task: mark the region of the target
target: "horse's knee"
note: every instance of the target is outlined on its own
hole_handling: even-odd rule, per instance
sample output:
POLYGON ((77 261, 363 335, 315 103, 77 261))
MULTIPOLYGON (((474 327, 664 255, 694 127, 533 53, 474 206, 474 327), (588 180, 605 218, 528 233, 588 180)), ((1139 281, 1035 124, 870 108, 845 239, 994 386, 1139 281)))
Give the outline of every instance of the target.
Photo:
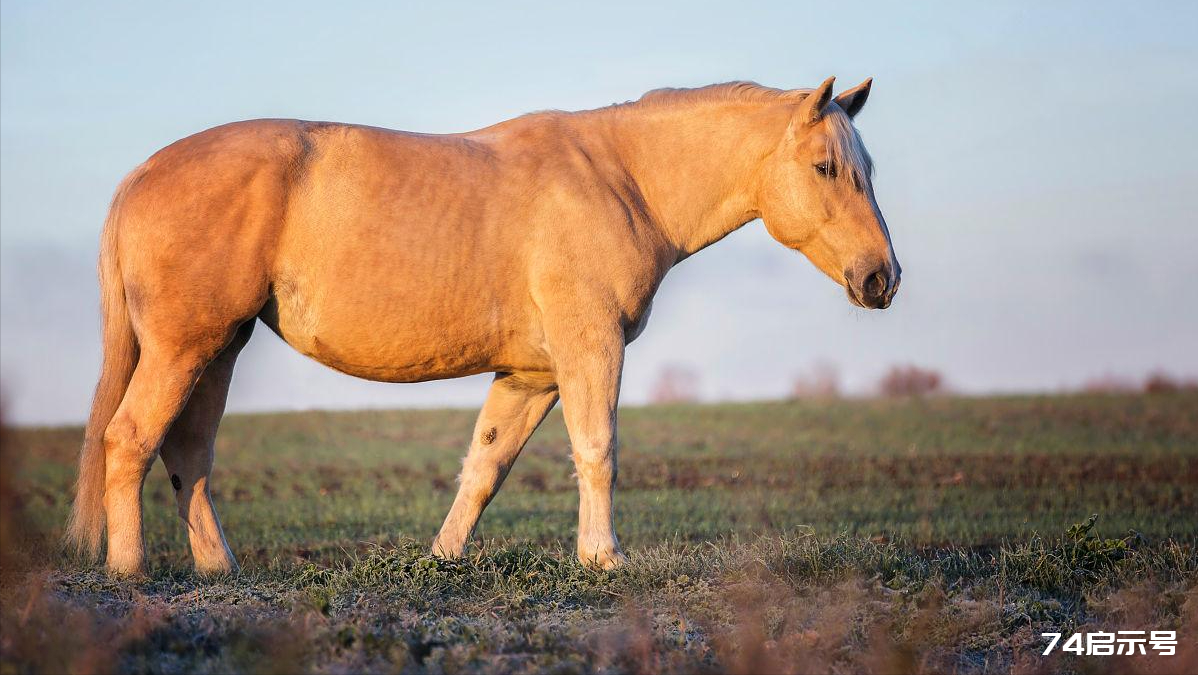
POLYGON ((143 438, 136 423, 128 415, 119 415, 110 422, 103 435, 103 441, 105 456, 106 482, 112 484, 120 484, 142 481, 154 457, 155 450, 153 441, 143 438))
POLYGON ((196 476, 185 478, 173 472, 170 476, 171 483, 175 496, 177 511, 180 518, 185 521, 190 521, 192 514, 192 510, 196 508, 211 508, 211 501, 206 476, 196 476))
POLYGON ((459 476, 459 484, 468 488, 476 488, 484 490, 493 490, 503 481, 511 467, 511 462, 507 462, 500 458, 487 456, 482 453, 471 452, 463 462, 463 469, 459 476))
POLYGON ((115 453, 132 443, 136 437, 137 425, 126 415, 117 414, 109 423, 105 429, 102 438, 106 453, 115 453))
POLYGON ((208 460, 207 449, 202 443, 185 443, 180 441, 173 429, 161 451, 163 463, 166 468, 180 518, 186 521, 194 502, 207 497, 207 480, 212 463, 208 460))
POLYGON ((170 473, 170 480, 175 497, 177 514, 182 520, 187 521, 189 515, 193 489, 191 485, 184 484, 178 473, 170 473))
POLYGON ((617 463, 614 443, 604 442, 581 444, 573 450, 573 454, 576 470, 579 480, 594 484, 609 484, 615 481, 617 473, 617 463))

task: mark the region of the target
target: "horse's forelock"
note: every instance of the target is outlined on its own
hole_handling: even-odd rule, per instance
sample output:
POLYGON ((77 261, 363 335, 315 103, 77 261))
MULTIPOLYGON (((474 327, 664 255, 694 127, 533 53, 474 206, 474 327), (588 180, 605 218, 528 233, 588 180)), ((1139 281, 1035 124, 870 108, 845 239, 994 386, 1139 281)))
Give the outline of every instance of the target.
POLYGON ((828 141, 828 150, 842 177, 853 180, 858 186, 866 186, 873 173, 873 162, 864 145, 858 132, 847 115, 836 106, 830 105, 824 116, 828 141))

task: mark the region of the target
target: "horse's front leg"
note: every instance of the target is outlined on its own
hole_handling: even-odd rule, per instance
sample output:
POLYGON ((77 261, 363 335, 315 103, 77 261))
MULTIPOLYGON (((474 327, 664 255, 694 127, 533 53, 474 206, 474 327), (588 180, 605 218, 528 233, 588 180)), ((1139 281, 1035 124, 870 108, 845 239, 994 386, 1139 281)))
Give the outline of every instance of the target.
POLYGON ((435 555, 454 559, 461 555, 484 509, 497 492, 527 440, 557 400, 557 388, 551 377, 544 373, 497 374, 476 423, 470 449, 463 464, 458 493, 432 548, 435 555))
POLYGON ((594 331, 575 328, 571 340, 551 344, 565 419, 571 441, 580 491, 580 503, 577 551, 582 563, 608 569, 616 568, 626 562, 614 530, 612 501, 617 472, 616 413, 625 346, 622 331, 594 331))

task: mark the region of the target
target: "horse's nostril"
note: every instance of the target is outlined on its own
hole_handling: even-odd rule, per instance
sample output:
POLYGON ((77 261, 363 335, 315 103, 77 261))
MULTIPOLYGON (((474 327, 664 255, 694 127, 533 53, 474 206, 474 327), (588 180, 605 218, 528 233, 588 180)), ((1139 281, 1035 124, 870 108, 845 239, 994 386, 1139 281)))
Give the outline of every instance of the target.
POLYGON ((882 270, 878 270, 868 277, 863 289, 868 296, 873 297, 879 297, 883 295, 887 289, 887 280, 885 275, 882 270))

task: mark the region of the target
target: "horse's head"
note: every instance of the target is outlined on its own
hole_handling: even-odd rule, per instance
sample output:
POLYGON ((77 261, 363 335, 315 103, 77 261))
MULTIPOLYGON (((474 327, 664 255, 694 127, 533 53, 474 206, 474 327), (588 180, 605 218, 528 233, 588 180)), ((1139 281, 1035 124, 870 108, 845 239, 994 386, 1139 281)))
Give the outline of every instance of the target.
POLYGON ((851 301, 862 308, 888 308, 899 285, 901 268, 894 254, 887 227, 874 196, 871 179, 872 163, 851 121, 869 97, 870 79, 832 99, 832 77, 797 103, 785 137, 763 167, 759 198, 760 212, 769 233, 781 243, 806 255, 820 270, 845 287, 851 301))

